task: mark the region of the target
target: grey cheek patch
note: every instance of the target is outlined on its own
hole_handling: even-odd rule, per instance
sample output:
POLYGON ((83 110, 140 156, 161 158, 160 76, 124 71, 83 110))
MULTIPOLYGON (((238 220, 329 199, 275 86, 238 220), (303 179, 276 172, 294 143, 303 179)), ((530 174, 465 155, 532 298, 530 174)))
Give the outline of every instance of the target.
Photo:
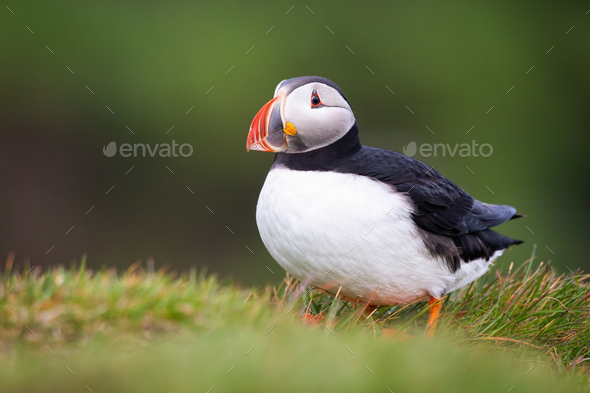
POLYGON ((309 148, 303 141, 295 136, 296 137, 291 137, 288 142, 288 146, 289 152, 298 153, 307 151, 309 148))

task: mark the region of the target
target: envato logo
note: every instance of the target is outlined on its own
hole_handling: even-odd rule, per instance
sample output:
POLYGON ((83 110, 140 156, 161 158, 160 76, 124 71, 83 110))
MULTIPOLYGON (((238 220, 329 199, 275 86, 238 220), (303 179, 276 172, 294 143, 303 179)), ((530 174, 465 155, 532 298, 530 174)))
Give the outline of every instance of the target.
POLYGON ((193 153, 193 147, 189 144, 185 143, 181 145, 172 140, 172 144, 155 144, 153 147, 148 144, 138 143, 133 145, 126 143, 120 145, 118 149, 115 141, 111 142, 103 148, 104 155, 108 157, 112 157, 118 153, 123 157, 146 157, 146 154, 151 157, 159 156, 162 157, 190 157, 193 153))
POLYGON ((413 141, 403 148, 403 153, 409 157, 414 157, 418 152, 421 157, 435 157, 439 156, 446 157, 447 153, 451 157, 455 157, 456 154, 460 157, 490 157, 493 153, 493 147, 487 143, 480 145, 474 142, 473 140, 471 144, 466 143, 460 144, 455 144, 453 147, 448 144, 434 144, 434 145, 426 143, 419 146, 418 149, 416 142, 413 141))

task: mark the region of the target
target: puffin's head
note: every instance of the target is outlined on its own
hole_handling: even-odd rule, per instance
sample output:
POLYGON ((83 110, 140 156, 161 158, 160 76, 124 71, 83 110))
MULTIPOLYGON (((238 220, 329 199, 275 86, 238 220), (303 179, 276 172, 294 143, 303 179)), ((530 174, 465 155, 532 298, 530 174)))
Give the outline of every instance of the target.
POLYGON ((284 80, 276 87, 273 99, 268 102, 257 114, 251 124, 247 140, 247 150, 254 150, 274 152, 299 153, 317 149, 331 144, 343 137, 355 123, 354 115, 346 97, 340 88, 333 82, 325 78, 313 76, 309 77, 300 77, 284 80))

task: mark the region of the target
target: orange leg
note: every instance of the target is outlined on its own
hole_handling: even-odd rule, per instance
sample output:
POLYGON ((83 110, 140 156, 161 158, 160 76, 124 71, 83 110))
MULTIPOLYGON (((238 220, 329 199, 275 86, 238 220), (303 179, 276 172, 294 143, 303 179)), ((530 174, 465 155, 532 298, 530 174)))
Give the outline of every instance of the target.
POLYGON ((431 305, 430 312, 430 316, 428 324, 428 332, 426 337, 433 337, 436 330, 437 321, 439 317, 442 306, 443 300, 431 297, 429 299, 429 304, 431 305))

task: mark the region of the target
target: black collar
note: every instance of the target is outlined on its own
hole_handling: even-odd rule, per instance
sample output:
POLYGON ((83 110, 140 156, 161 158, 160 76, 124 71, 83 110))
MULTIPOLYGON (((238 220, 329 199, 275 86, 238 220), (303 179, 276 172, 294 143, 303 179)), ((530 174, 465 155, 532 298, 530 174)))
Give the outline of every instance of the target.
POLYGON ((349 131, 339 140, 325 147, 307 152, 301 153, 290 153, 280 152, 276 154, 273 167, 282 166, 290 169, 307 171, 316 170, 321 170, 328 171, 339 166, 360 151, 362 147, 358 134, 358 127, 356 121, 349 131))

